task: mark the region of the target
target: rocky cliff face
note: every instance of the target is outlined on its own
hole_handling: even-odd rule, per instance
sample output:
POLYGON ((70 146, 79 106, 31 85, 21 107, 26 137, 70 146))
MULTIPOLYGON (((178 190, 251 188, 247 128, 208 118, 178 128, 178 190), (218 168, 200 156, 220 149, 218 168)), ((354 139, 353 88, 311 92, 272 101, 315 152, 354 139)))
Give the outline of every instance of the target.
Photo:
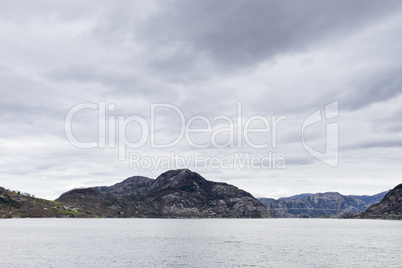
POLYGON ((371 218, 376 219, 374 218, 383 219, 402 219, 402 184, 400 184, 386 194, 382 201, 369 207, 366 211, 359 216, 359 218, 371 218))
POLYGON ((141 194, 147 191, 148 189, 154 181, 154 180, 146 177, 138 176, 132 176, 134 177, 130 177, 123 181, 114 185, 109 187, 105 186, 101 187, 95 187, 95 189, 103 193, 114 196, 119 197, 126 197, 141 194))
POLYGON ((295 217, 310 217, 314 218, 326 215, 338 215, 338 199, 340 206, 340 212, 343 213, 350 212, 354 213, 364 211, 367 205, 362 201, 348 196, 344 196, 338 193, 332 192, 327 193, 305 194, 297 196, 299 198, 292 198, 292 197, 269 202, 265 204, 270 212, 278 217, 284 218, 295 217))
POLYGON ((114 217, 118 216, 127 217, 204 217, 251 218, 265 218, 271 216, 266 208, 250 194, 231 185, 209 181, 198 174, 187 169, 166 171, 155 180, 143 177, 131 177, 122 182, 109 187, 101 187, 73 190, 62 195, 56 200, 64 203, 84 208, 106 217, 114 217))

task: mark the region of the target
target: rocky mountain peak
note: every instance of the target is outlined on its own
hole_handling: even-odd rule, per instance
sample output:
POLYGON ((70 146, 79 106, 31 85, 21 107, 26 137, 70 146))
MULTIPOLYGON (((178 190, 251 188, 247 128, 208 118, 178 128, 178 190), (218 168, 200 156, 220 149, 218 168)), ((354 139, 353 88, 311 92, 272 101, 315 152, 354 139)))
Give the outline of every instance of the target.
POLYGON ((154 181, 154 180, 146 177, 140 176, 132 176, 121 182, 108 187, 107 186, 95 187, 95 189, 101 192, 106 194, 111 195, 122 197, 126 197, 138 195, 143 193, 148 190, 148 188, 154 181))
POLYGON ((176 170, 171 170, 163 173, 159 176, 157 178, 153 183, 149 189, 150 190, 159 190, 171 188, 174 189, 191 190, 200 189, 207 181, 197 173, 193 172, 188 169, 178 169, 176 170))
POLYGON ((117 184, 121 184, 130 185, 128 184, 134 185, 138 185, 151 182, 154 180, 147 177, 141 176, 132 176, 123 181, 123 182, 117 184))

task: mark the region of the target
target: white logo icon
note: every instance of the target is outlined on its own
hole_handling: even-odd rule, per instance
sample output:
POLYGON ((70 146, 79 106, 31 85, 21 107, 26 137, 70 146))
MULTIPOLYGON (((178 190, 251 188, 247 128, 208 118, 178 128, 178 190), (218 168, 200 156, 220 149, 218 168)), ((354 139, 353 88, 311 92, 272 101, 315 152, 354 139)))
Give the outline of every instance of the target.
POLYGON ((313 156, 324 163, 325 163, 332 167, 337 167, 339 163, 339 123, 330 119, 338 118, 338 101, 335 101, 325 106, 323 110, 321 109, 316 111, 312 114, 303 122, 302 129, 302 143, 305 149, 313 156), (305 139, 304 133, 306 128, 316 123, 330 121, 331 122, 326 123, 326 132, 325 147, 325 151, 323 152, 318 151, 306 144, 305 139))

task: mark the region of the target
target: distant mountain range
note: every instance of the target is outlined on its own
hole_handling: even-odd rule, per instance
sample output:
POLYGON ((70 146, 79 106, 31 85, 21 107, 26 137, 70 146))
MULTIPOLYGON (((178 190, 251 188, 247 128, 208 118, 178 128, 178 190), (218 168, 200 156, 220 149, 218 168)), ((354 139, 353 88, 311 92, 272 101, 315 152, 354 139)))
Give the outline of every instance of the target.
POLYGON ((279 201, 294 200, 300 199, 306 197, 306 196, 310 196, 314 194, 310 193, 303 193, 305 194, 300 194, 288 197, 282 197, 277 200, 279 201))
POLYGON ((359 213, 365 211, 368 207, 374 203, 379 203, 388 191, 386 191, 372 196, 362 195, 364 196, 352 195, 346 196, 335 192, 319 193, 313 194, 309 193, 301 194, 289 197, 283 197, 276 200, 271 198, 258 198, 268 209, 275 216, 283 218, 296 217, 313 217, 311 218, 326 216, 348 213, 359 213))
POLYGON ((355 198, 360 200, 364 202, 368 206, 373 205, 371 204, 379 203, 389 191, 385 191, 371 196, 367 195, 349 195, 349 197, 355 198))
POLYGON ((307 193, 277 199, 269 198, 254 198, 251 194, 232 185, 207 180, 200 175, 187 169, 166 171, 155 179, 139 176, 133 176, 115 185, 76 189, 64 193, 54 201, 37 198, 28 194, 6 190, 0 186, 0 218, 21 217, 149 217, 172 218, 242 218, 299 217, 334 217, 340 215, 344 218, 369 218, 402 219, 402 184, 389 191, 383 192, 372 196, 344 195, 335 192, 319 193, 307 193))

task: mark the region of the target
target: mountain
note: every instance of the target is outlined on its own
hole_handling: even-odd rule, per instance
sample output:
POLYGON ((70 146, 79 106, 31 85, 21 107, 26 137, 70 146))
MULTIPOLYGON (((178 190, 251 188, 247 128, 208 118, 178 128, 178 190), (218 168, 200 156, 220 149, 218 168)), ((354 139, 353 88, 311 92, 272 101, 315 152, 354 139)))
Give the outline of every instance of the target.
POLYGON ((92 217, 91 213, 72 207, 66 206, 58 202, 37 198, 28 194, 14 191, 7 190, 0 186, 0 218, 25 217, 92 217))
POLYGON ((346 217, 354 216, 352 214, 363 212, 366 209, 371 205, 380 202, 382 199, 389 191, 385 191, 371 196, 367 195, 352 195, 344 196, 337 193, 312 194, 308 193, 300 194, 288 197, 282 197, 276 200, 272 198, 259 198, 257 199, 267 207, 270 206, 272 213, 279 217, 316 217, 336 215, 338 211, 338 196, 339 194, 341 205, 341 214, 346 217), (322 200, 315 202, 311 202, 311 199, 322 200), (362 201, 365 205, 364 207, 358 200, 362 201), (316 196, 312 198, 307 197, 316 196), (330 198, 332 201, 328 202, 330 198))
POLYGON ((95 213, 104 217, 182 217, 213 218, 217 217, 228 218, 265 218, 271 216, 263 205, 249 193, 229 184, 209 181, 198 174, 187 169, 166 171, 154 180, 149 178, 136 176, 128 178, 122 182, 109 187, 104 186, 84 189, 75 189, 61 195, 56 201, 78 207, 95 213))
POLYGON ((338 201, 339 199, 340 211, 342 213, 350 212, 354 213, 364 211, 367 206, 363 201, 347 196, 345 196, 335 192, 328 192, 326 193, 307 194, 299 195, 299 198, 292 198, 270 202, 266 205, 269 211, 274 215, 281 218, 300 217, 310 217, 314 218, 329 215, 338 215, 338 201))
POLYGON ((389 191, 379 203, 371 205, 365 212, 358 216, 360 218, 367 218, 371 219, 375 218, 382 219, 402 219, 402 184, 400 184, 393 189, 389 191))
POLYGON ((269 203, 277 201, 276 199, 272 198, 257 198, 266 208, 268 204, 269 203))
POLYGON ((60 202, 69 206, 78 207, 85 211, 89 211, 98 217, 150 217, 157 216, 156 213, 152 207, 142 202, 131 202, 123 197, 115 196, 99 191, 99 188, 105 189, 105 187, 97 187, 95 188, 74 189, 62 194, 56 201, 60 202))
POLYGON ((306 197, 306 196, 310 196, 314 194, 310 193, 303 193, 305 194, 301 194, 288 197, 282 197, 278 199, 279 201, 294 200, 300 199, 306 197))
POLYGON ((132 176, 134 177, 130 177, 123 181, 114 185, 109 187, 105 186, 99 187, 95 187, 95 189, 106 194, 111 195, 118 197, 127 197, 143 193, 147 191, 148 187, 150 187, 154 180, 146 177, 140 176, 132 176))
POLYGON ((365 202, 368 207, 373 204, 378 203, 380 202, 389 191, 385 191, 371 196, 367 195, 349 195, 349 197, 352 197, 360 200, 364 202, 365 202))

